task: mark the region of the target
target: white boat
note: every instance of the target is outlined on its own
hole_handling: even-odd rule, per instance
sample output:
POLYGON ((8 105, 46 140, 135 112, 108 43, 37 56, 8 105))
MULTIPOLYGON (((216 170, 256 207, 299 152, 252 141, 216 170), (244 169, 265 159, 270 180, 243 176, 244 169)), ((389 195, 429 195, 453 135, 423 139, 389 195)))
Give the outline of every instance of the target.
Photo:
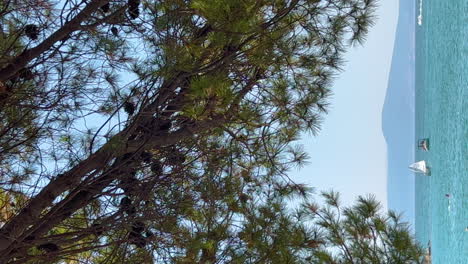
POLYGON ((423 20, 422 14, 423 10, 422 5, 423 0, 420 0, 419 3, 419 14, 417 18, 418 20, 418 25, 421 26, 422 24, 422 18, 423 20))
POLYGON ((422 161, 417 162, 410 165, 409 168, 412 171, 416 173, 422 173, 428 175, 429 173, 429 169, 426 165, 426 163, 423 159, 422 161))

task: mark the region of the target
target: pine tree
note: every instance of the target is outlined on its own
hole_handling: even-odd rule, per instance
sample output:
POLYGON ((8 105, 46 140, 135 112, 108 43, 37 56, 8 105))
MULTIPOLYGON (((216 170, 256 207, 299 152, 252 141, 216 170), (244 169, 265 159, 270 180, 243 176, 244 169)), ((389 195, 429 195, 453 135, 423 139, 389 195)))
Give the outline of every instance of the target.
MULTIPOLYGON (((236 185, 233 172, 247 170, 251 182, 280 184, 288 169, 303 162, 306 154, 293 143, 302 131, 317 132, 332 80, 342 64, 341 56, 349 45, 362 42, 373 19, 375 1, 369 0, 282 0, 274 1, 196 0, 132 1, 112 1, 107 13, 108 0, 70 1, 42 1, 11 1, 1 4, 2 36, 2 54, 0 58, 0 116, 5 117, 0 135, 1 189, 10 194, 16 193, 25 199, 5 221, 0 230, 0 262, 14 261, 22 263, 47 258, 51 261, 75 254, 85 254, 94 248, 102 248, 108 237, 108 248, 126 246, 146 248, 148 239, 161 240, 177 219, 188 214, 199 192, 194 189, 199 180, 207 178, 204 194, 214 195, 216 187, 207 175, 217 170, 203 167, 210 160, 230 161, 232 165, 221 164, 219 168, 233 169, 224 176, 229 181, 226 186, 236 185), (38 31, 34 39, 24 34, 27 25, 34 25, 38 31), (40 250, 43 244, 55 244, 58 250, 40 250), (148 219, 159 219, 159 226, 151 226, 148 219), (128 102, 132 102, 132 114, 128 110, 128 102)), ((251 196, 226 187, 222 190, 242 202, 257 198, 251 196)), ((211 245, 193 249, 210 261, 214 258, 211 245)), ((289 188, 265 189, 271 192, 285 192, 289 188)))
POLYGON ((384 263, 421 263, 423 253, 422 249, 415 240, 407 223, 401 220, 402 216, 392 211, 381 213, 381 205, 373 195, 359 196, 355 204, 349 207, 342 206, 339 193, 331 191, 321 193, 326 205, 321 206, 316 203, 304 203, 301 213, 312 217, 312 225, 316 228, 313 232, 316 236, 314 245, 315 251, 309 259, 312 263, 373 263, 377 264, 384 263))

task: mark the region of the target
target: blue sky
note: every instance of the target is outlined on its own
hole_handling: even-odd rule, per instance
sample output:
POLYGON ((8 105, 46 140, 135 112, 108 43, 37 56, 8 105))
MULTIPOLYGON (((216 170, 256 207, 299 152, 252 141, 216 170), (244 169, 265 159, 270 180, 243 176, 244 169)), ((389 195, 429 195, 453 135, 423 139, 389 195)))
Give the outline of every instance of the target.
POLYGON ((390 69, 398 15, 398 0, 380 0, 377 14, 378 19, 375 25, 371 29, 364 45, 351 48, 345 58, 347 62, 342 73, 338 77, 333 87, 334 96, 330 100, 329 114, 325 116, 321 131, 318 136, 304 135, 302 142, 310 156, 310 163, 296 171, 291 172, 293 180, 311 185, 318 190, 327 190, 332 189, 341 192, 344 203, 349 204, 354 201, 357 196, 372 193, 387 207, 387 150, 382 131, 382 109, 385 97, 390 69))

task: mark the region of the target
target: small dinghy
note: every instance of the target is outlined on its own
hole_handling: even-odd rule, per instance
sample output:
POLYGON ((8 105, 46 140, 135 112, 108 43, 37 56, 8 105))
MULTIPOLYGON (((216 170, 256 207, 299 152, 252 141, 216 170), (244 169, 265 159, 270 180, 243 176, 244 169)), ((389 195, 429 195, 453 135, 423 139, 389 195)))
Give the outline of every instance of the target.
POLYGON ((422 17, 423 11, 423 6, 422 8, 423 2, 422 4, 423 0, 420 0, 419 3, 419 14, 417 18, 417 22, 419 26, 421 26, 423 22, 423 15, 422 17))
POLYGON ((418 148, 419 148, 425 151, 429 151, 429 139, 427 138, 425 138, 418 141, 418 148))
POLYGON ((412 171, 416 173, 421 173, 426 175, 430 175, 430 171, 428 167, 427 168, 426 163, 423 159, 422 161, 417 162, 410 165, 409 168, 412 171))

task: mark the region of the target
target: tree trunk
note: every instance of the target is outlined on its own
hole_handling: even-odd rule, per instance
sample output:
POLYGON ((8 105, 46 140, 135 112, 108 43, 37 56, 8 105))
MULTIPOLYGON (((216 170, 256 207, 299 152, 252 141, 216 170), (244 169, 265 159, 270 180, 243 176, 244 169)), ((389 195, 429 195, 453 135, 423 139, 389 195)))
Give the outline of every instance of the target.
MULTIPOLYGON (((30 233, 25 231, 37 223, 36 228, 40 230, 39 234, 43 234, 55 226, 75 211, 85 206, 89 200, 95 193, 94 191, 99 191, 105 188, 115 177, 105 177, 94 186, 91 187, 93 192, 85 190, 78 192, 80 197, 71 200, 66 206, 60 205, 66 210, 58 210, 59 213, 45 216, 41 218, 41 214, 47 209, 60 194, 77 187, 83 178, 90 173, 101 171, 111 159, 116 158, 116 152, 121 155, 139 150, 154 148, 160 146, 172 145, 186 138, 192 137, 195 133, 212 128, 223 123, 222 120, 217 119, 197 123, 196 125, 184 127, 172 133, 163 135, 159 135, 145 142, 137 141, 131 141, 127 144, 122 144, 120 148, 109 151, 107 146, 103 146, 100 150, 83 161, 66 173, 61 175, 47 185, 38 195, 31 199, 28 205, 17 215, 1 228, 0 237, 0 255, 4 257, 0 261, 7 259, 9 254, 13 248, 25 246, 21 244, 22 240, 30 233)), ((114 137, 118 137, 122 132, 114 137)), ((31 229, 31 233, 35 231, 31 229)))

